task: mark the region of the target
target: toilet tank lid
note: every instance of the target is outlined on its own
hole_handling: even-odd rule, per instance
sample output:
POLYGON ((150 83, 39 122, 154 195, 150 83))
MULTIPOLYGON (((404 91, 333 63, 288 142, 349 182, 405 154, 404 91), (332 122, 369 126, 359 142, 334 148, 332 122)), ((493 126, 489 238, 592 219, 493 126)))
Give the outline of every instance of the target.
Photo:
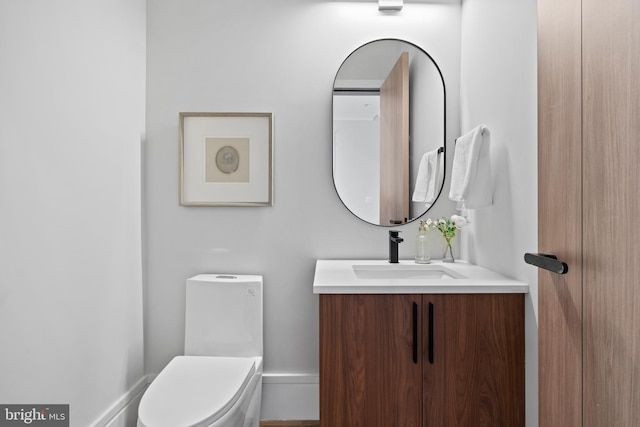
POLYGON ((262 358, 207 357, 197 356, 177 356, 168 364, 149 386, 140 403, 139 410, 139 419, 142 425, 165 427, 202 425, 205 421, 208 425, 223 416, 237 401, 257 370, 262 358))
POLYGON ((244 275, 234 274, 212 273, 208 273, 206 274, 199 274, 188 279, 187 281, 210 282, 226 282, 251 283, 262 282, 263 279, 261 275, 244 275))

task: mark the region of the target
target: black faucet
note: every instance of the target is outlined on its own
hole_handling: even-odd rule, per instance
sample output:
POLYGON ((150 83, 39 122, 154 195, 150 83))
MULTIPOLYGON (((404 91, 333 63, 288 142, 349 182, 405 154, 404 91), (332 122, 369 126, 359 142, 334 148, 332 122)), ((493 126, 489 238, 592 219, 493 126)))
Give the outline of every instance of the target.
POLYGON ((398 263, 398 245, 403 242, 403 238, 399 237, 400 231, 391 230, 389 233, 389 263, 398 263))

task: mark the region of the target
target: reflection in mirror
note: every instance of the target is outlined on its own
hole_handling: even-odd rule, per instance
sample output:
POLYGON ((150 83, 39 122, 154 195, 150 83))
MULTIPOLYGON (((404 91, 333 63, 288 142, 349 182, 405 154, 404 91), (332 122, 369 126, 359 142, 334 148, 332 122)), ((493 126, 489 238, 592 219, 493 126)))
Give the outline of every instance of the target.
POLYGON ((431 57, 420 48, 408 42, 394 39, 382 39, 365 44, 349 55, 338 71, 333 86, 333 175, 335 188, 344 205, 360 219, 376 225, 390 226, 407 223, 421 216, 434 204, 442 190, 445 169, 445 89, 441 72, 431 57))

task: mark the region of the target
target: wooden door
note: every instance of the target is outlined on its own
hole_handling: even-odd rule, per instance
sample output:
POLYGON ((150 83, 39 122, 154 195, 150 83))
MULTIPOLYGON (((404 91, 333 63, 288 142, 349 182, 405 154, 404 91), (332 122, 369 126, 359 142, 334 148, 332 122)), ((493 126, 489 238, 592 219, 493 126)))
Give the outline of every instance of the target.
POLYGON ((640 203, 639 142, 640 122, 640 4, 633 0, 598 1, 594 0, 539 0, 539 251, 553 252, 569 264, 569 273, 564 277, 541 271, 539 278, 539 328, 540 426, 589 426, 640 426, 640 295, 638 291, 640 231, 634 222, 640 203))
POLYGON ((420 354, 419 330, 420 322, 421 295, 320 295, 320 421, 322 427, 421 427, 421 366, 419 358, 414 361, 414 352, 420 354))
POLYGON ((399 224, 405 223, 409 217, 409 57, 408 52, 402 53, 383 84, 380 91, 380 224, 384 225, 399 224))
POLYGON ((583 386, 584 394, 584 427, 617 426, 640 426, 640 229, 636 222, 640 208, 640 3, 636 0, 583 0, 583 260, 584 328, 583 332, 584 366, 583 386))
POLYGON ((539 229, 538 250, 543 253, 553 253, 569 265, 568 274, 560 275, 543 270, 539 271, 538 290, 539 365, 539 427, 577 427, 582 425, 582 223, 581 152, 582 148, 581 39, 581 0, 538 0, 538 195, 539 229))
POLYGON ((423 329, 424 399, 424 427, 516 427, 525 425, 524 397, 524 296, 520 294, 451 294, 447 295, 423 295, 423 329))

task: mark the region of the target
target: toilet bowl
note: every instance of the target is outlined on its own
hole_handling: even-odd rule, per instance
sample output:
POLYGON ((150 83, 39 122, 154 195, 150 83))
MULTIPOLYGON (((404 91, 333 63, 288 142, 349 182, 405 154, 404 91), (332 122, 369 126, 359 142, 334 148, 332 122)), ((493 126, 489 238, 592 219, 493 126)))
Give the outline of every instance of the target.
POLYGON ((177 356, 168 364, 148 388, 139 406, 138 427, 166 427, 191 426, 195 427, 256 426, 259 419, 251 419, 260 400, 262 358, 236 358, 189 356, 177 356))
POLYGON ((199 275, 187 280, 185 336, 185 355, 173 358, 148 387, 141 400, 138 411, 138 427, 259 427, 262 383, 262 276, 210 275, 199 275))

